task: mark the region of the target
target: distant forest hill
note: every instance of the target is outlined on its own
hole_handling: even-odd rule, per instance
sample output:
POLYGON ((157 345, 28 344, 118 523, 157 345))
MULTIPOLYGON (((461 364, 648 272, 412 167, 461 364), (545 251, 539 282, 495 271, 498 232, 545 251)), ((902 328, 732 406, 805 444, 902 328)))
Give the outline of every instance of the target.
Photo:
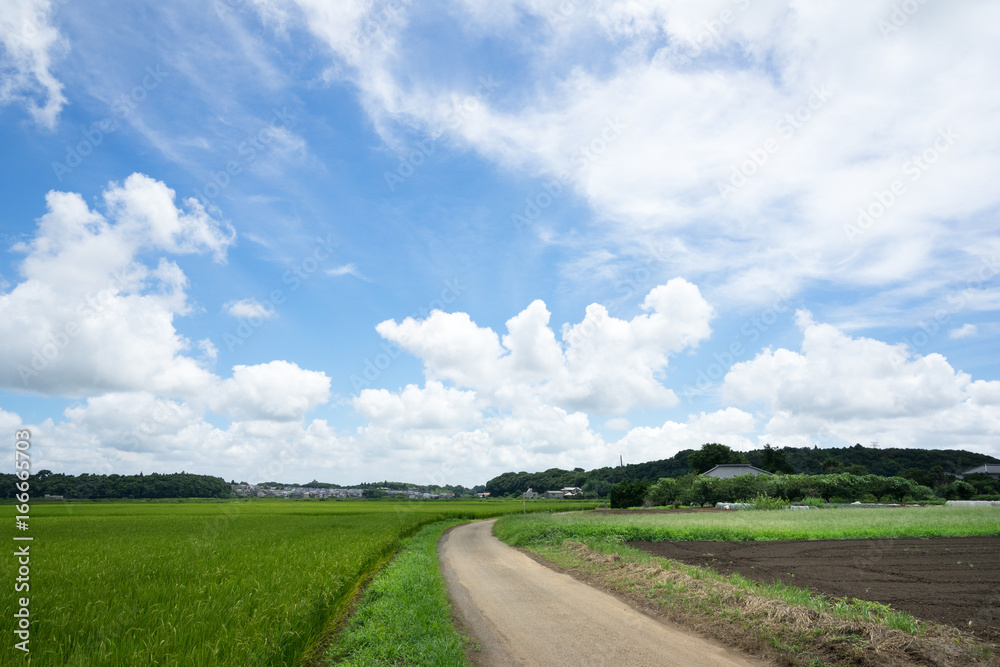
MULTIPOLYGON (((913 468, 928 471, 939 465, 944 473, 956 474, 985 463, 1000 463, 1000 459, 986 455, 960 450, 939 450, 900 448, 877 449, 858 444, 844 448, 782 448, 769 451, 782 453, 792 472, 799 474, 818 474, 862 465, 870 474, 885 476, 898 475, 913 468)), ((488 481, 485 489, 494 497, 524 493, 529 487, 538 493, 569 487, 581 487, 585 493, 604 496, 612 484, 624 480, 646 480, 652 482, 665 477, 678 477, 692 472, 688 457, 697 450, 687 449, 679 452, 671 458, 617 467, 607 467, 586 471, 580 468, 569 471, 555 468, 536 473, 518 472, 506 472, 488 481)), ((764 469, 771 468, 764 463, 768 449, 741 452, 751 464, 764 469)))
MULTIPOLYGON (((62 496, 67 499, 143 499, 166 498, 220 498, 231 496, 231 485, 222 478, 210 476, 185 473, 137 475, 94 475, 85 473, 78 476, 56 473, 43 469, 31 475, 29 479, 30 487, 29 492, 32 499, 41 498, 45 495, 62 496)), ((0 474, 0 498, 12 498, 18 493, 15 484, 19 481, 15 474, 0 474)))

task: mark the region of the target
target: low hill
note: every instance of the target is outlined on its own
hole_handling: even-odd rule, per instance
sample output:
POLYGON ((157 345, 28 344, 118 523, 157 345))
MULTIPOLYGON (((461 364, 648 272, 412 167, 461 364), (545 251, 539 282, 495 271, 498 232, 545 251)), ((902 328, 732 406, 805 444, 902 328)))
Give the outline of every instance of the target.
MULTIPOLYGON (((861 465, 871 474, 893 476, 913 468, 929 471, 936 466, 941 466, 944 473, 956 474, 984 463, 1000 463, 1000 459, 987 455, 960 450, 939 450, 908 448, 875 449, 858 445, 842 448, 781 448, 774 451, 782 453, 794 473, 819 474, 824 472, 823 463, 831 458, 844 466, 861 465)), ((540 472, 506 472, 488 481, 485 488, 493 497, 522 493, 530 487, 538 492, 569 487, 581 487, 586 492, 603 496, 613 483, 626 479, 654 481, 663 477, 677 477, 691 472, 687 456, 696 450, 687 449, 679 452, 671 458, 616 467, 607 467, 586 471, 580 468, 569 471, 555 468, 540 472)), ((764 449, 742 452, 752 465, 764 468, 764 449)))
MULTIPOLYGON (((104 475, 82 474, 78 476, 41 470, 29 477, 31 498, 40 498, 47 494, 62 496, 67 499, 88 499, 205 498, 219 498, 231 495, 231 485, 222 478, 188 473, 136 475, 104 475)), ((13 498, 17 492, 15 484, 18 480, 14 474, 0 474, 0 498, 13 498)))

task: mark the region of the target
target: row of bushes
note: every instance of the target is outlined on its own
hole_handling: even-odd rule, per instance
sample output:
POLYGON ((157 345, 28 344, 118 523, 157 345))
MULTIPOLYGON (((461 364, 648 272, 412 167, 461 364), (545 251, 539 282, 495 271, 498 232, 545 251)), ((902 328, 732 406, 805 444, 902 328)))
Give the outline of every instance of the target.
POLYGON ((931 489, 904 478, 840 473, 823 475, 744 475, 727 479, 700 476, 692 474, 677 478, 664 478, 645 488, 642 497, 636 493, 643 482, 627 482, 613 487, 610 502, 612 507, 627 507, 645 504, 654 506, 673 505, 713 505, 718 502, 732 502, 747 501, 759 496, 782 498, 795 502, 807 497, 820 498, 827 502, 847 502, 908 501, 931 500, 936 496, 931 489), (620 486, 617 494, 614 489, 620 486))

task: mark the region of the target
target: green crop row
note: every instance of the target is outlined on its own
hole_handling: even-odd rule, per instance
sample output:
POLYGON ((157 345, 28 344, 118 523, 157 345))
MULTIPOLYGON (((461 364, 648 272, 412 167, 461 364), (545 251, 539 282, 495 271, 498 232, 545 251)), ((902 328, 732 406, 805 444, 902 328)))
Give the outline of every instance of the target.
MULTIPOLYGON (((30 665, 295 665, 341 616, 360 585, 397 550, 401 540, 415 533, 421 526, 440 520, 484 518, 522 510, 521 502, 256 502, 152 504, 83 503, 39 504, 33 507, 31 523, 30 591, 18 594, 30 598, 30 665)), ((21 664, 26 656, 6 642, 0 664, 21 664)), ((6 581, 16 580, 17 558, 3 559, 6 581)), ((0 603, 5 618, 12 618, 16 598, 7 594, 0 603)), ((555 505, 538 504, 528 510, 551 510, 555 505)), ((564 502, 557 507, 567 510, 574 505, 564 502)))
POLYGON ((584 540, 594 538, 616 541, 751 541, 756 540, 878 538, 1000 535, 1000 507, 954 507, 932 506, 923 507, 855 510, 847 509, 765 512, 726 512, 598 514, 584 513, 502 517, 496 524, 495 533, 500 539, 515 545, 558 543, 566 539, 584 540))

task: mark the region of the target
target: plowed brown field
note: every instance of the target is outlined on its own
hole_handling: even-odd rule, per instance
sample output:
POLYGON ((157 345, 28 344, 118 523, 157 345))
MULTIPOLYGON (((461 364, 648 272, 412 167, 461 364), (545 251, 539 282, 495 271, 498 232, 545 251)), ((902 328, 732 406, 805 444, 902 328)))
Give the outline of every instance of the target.
POLYGON ((769 583, 777 580, 834 597, 850 597, 886 603, 925 621, 952 624, 991 641, 1000 641, 1000 537, 970 537, 964 538, 815 540, 811 541, 701 542, 633 542, 629 544, 647 552, 693 565, 708 566, 723 574, 737 573, 757 581, 769 583))

